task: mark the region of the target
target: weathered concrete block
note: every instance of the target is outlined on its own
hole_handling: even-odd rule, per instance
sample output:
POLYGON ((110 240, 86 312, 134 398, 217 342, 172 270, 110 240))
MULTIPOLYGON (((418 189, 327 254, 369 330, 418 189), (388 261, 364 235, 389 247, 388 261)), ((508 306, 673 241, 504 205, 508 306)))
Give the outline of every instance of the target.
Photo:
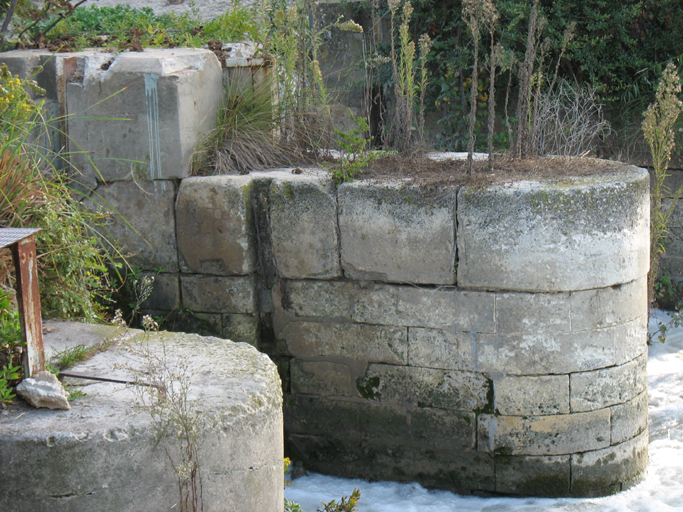
POLYGON ((455 194, 453 190, 428 190, 400 184, 358 181, 343 184, 338 188, 339 214, 339 225, 341 236, 341 262, 346 276, 352 279, 424 284, 455 284, 455 194))
POLYGON ((140 277, 150 277, 154 279, 152 286, 152 292, 148 299, 141 304, 141 309, 146 309, 168 311, 174 310, 180 307, 180 280, 178 274, 142 272, 140 277))
POLYGON ((454 450, 474 450, 476 446, 476 415, 472 412, 455 413, 450 411, 428 408, 411 409, 410 415, 411 419, 410 440, 422 449, 437 452, 445 449, 454 450))
POLYGON ((408 351, 409 359, 408 364, 411 366, 453 370, 475 370, 476 339, 471 333, 452 330, 431 329, 415 327, 408 327, 408 351))
POLYGON ((471 332, 495 332, 494 307, 494 293, 463 291, 452 288, 428 289, 411 286, 372 284, 360 288, 356 291, 352 317, 355 321, 363 323, 417 327, 447 328, 471 332))
POLYGON ((259 336, 259 319, 258 315, 252 314, 224 314, 221 319, 221 329, 222 337, 237 342, 244 342, 258 348, 259 336))
POLYGON ((192 312, 186 314, 190 317, 186 319, 185 325, 182 324, 175 330, 183 332, 190 332, 205 335, 217 336, 217 337, 222 335, 222 315, 215 313, 210 313, 192 312))
POLYGON ((290 281, 285 284, 283 298, 279 300, 281 307, 297 316, 338 321, 349 320, 360 323, 379 325, 451 329, 470 332, 495 332, 494 302, 495 294, 476 291, 463 291, 448 287, 436 289, 374 283, 370 284, 330 281, 290 281))
POLYGON ((286 341, 289 352, 296 357, 343 357, 361 361, 378 362, 393 364, 408 364, 408 337, 407 328, 335 323, 289 322, 278 336, 286 341))
POLYGON ((569 401, 570 380, 568 375, 529 376, 519 377, 506 375, 494 379, 494 401, 496 410, 503 415, 530 416, 570 413, 569 401))
MULTIPOLYGON (((18 402, 0 424, 0 501, 4 509, 19 512, 70 510, 77 512, 131 512, 143 510, 175 510, 179 499, 177 477, 169 457, 178 465, 185 447, 174 434, 163 435, 150 415, 134 406, 139 397, 132 385, 92 381, 87 387, 86 396, 72 403, 71 411, 34 410, 18 402), (69 497, 65 501, 54 496, 69 497)), ((130 345, 113 346, 73 368, 76 372, 132 378, 148 368, 146 357, 126 349, 131 346, 147 346, 152 354, 164 354, 164 365, 174 368, 177 360, 187 361, 191 376, 187 405, 191 415, 198 414, 196 439, 201 448, 196 456, 202 470, 202 491, 205 510, 229 510, 249 512, 283 511, 283 478, 282 465, 283 443, 282 393, 275 364, 251 347, 220 339, 179 333, 136 333, 130 345)), ((72 322, 71 329, 77 335, 83 330, 83 324, 72 322)))
POLYGON ((369 364, 365 376, 357 380, 358 391, 363 398, 384 402, 403 403, 426 407, 433 407, 471 411, 481 409, 489 405, 490 381, 480 373, 463 371, 451 371, 379 364, 369 364))
MULTIPOLYGON (((23 79, 29 77, 35 80, 46 92, 45 97, 51 100, 57 100, 60 96, 57 85, 57 68, 63 67, 64 59, 65 55, 59 53, 55 54, 47 50, 32 50, 15 50, 4 52, 0 55, 0 63, 5 63, 11 73, 18 76, 23 79), (41 70, 40 66, 44 66, 41 70)), ((38 95, 33 91, 28 91, 34 98, 38 95)))
POLYGON ((648 426, 648 396, 647 391, 644 391, 631 400, 622 404, 611 407, 611 444, 616 445, 632 438, 647 430, 648 426))
POLYGON ((598 409, 625 402, 646 390, 647 384, 646 353, 629 362, 622 365, 589 372, 573 373, 570 378, 571 393, 570 400, 572 412, 578 412, 598 409))
POLYGON ((342 399, 320 399, 307 396, 300 396, 285 401, 285 427, 290 449, 305 461, 306 467, 318 471, 351 478, 386 479, 409 482, 417 481, 425 485, 462 492, 495 491, 493 459, 490 455, 473 450, 474 414, 434 409, 405 409, 399 405, 349 401, 342 399))
POLYGON ((570 495, 570 455, 560 456, 495 456, 496 492, 506 494, 515 494, 527 496, 540 496, 549 497, 570 495))
POLYGON ((478 447, 480 451, 511 455, 562 455, 604 448, 610 444, 610 409, 604 409, 585 413, 530 417, 514 416, 495 416, 483 414, 478 417, 478 447))
POLYGON ((508 334, 553 334, 569 332, 571 328, 569 301, 569 293, 555 293, 551 294, 537 293, 497 293, 495 297, 496 321, 496 332, 508 334))
POLYGON ((339 241, 337 233, 337 206, 333 179, 328 177, 315 179, 307 175, 291 175, 273 180, 269 192, 270 217, 272 246, 278 272, 281 277, 291 279, 327 279, 341 276, 341 269, 339 259, 339 241))
POLYGON ((73 164, 86 174, 99 180, 118 180, 130 175, 138 166, 150 180, 183 178, 189 175, 192 156, 196 148, 200 135, 215 127, 216 113, 222 102, 222 72, 217 58, 209 49, 148 49, 143 52, 126 52, 114 54, 105 66, 83 70, 82 81, 72 81, 67 86, 68 129, 71 141, 69 147, 73 164))
POLYGON ((596 162, 600 166, 612 165, 613 173, 559 180, 527 181, 484 187, 463 187, 458 194, 458 284, 463 287, 528 291, 569 291, 607 287, 633 281, 645 275, 649 267, 649 178, 646 170, 623 164, 596 162))
POLYGON ((294 395, 286 399, 284 404, 285 430, 289 433, 307 434, 316 436, 335 437, 357 440, 364 438, 380 438, 397 447, 406 442, 404 434, 410 429, 409 413, 406 409, 394 404, 384 404, 365 401, 352 401, 342 398, 337 398, 294 395))
POLYGON ((115 182, 105 185, 99 185, 90 198, 84 201, 85 206, 92 210, 100 209, 112 213, 107 217, 105 237, 117 240, 124 254, 130 254, 127 258, 129 264, 144 270, 152 270, 164 272, 178 272, 178 263, 175 232, 175 220, 173 204, 175 197, 175 184, 171 181, 156 181, 139 183, 131 180, 115 182))
POLYGON ((294 358, 290 363, 292 392, 301 393, 326 397, 331 396, 344 396, 348 397, 357 396, 354 380, 349 367, 343 364, 323 361, 302 361, 294 358))
POLYGON ((180 267, 183 272, 219 275, 246 275, 254 272, 256 257, 256 245, 253 214, 251 206, 253 183, 249 176, 213 176, 189 178, 182 181, 176 203, 176 216, 180 267))
POLYGON ((571 456, 572 488, 572 494, 579 496, 599 496, 613 494, 621 490, 621 484, 635 478, 645 470, 648 462, 648 436, 646 431, 636 437, 623 443, 600 450, 587 452, 571 456))
POLYGON ((644 315, 638 319, 611 327, 577 333, 555 334, 524 334, 514 335, 494 334, 477 334, 477 359, 479 371, 520 375, 558 374, 587 371, 625 363, 646 352, 646 327, 647 317, 644 315))
POLYGON ((358 286, 352 283, 339 281, 288 281, 283 284, 282 297, 273 297, 275 309, 284 309, 298 317, 336 320, 351 320, 354 299, 358 292, 358 286))
POLYGON ((181 283, 183 306, 194 312, 217 313, 257 313, 255 278, 252 276, 220 277, 216 276, 191 275, 187 276, 183 275, 181 279, 181 283))
POLYGON ((647 294, 647 279, 643 277, 632 282, 607 288, 574 292, 570 294, 569 305, 571 309, 571 327, 572 331, 590 330, 617 325, 636 319, 648 311, 647 294))
POLYGON ((491 455, 479 452, 466 450, 453 451, 449 450, 435 461, 433 459, 439 453, 432 450, 425 450, 420 453, 420 459, 415 462, 415 458, 404 457, 399 468, 411 467, 418 473, 413 479, 403 478, 404 481, 417 481, 422 485, 429 488, 447 489, 460 494, 486 494, 495 492, 495 482, 494 461, 491 455))

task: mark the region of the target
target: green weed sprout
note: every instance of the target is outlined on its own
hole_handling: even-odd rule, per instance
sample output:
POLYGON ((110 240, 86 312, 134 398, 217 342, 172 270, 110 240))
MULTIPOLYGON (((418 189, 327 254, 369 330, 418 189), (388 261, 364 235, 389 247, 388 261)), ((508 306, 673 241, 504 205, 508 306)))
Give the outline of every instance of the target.
POLYGON ((371 152, 367 150, 368 140, 364 137, 369 128, 367 120, 362 116, 355 117, 349 108, 348 114, 356 124, 356 128, 345 132, 338 130, 334 130, 335 134, 339 136, 339 144, 342 149, 340 158, 338 164, 339 167, 332 167, 331 172, 338 184, 347 181, 352 181, 354 175, 366 169, 369 163, 379 157, 380 153, 371 152))

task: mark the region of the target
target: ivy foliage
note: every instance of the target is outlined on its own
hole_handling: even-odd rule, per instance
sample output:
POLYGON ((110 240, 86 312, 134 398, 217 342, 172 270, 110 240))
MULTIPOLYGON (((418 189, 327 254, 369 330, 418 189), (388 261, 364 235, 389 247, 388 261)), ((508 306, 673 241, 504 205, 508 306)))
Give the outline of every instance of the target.
MULTIPOLYGON (((542 37, 547 38, 547 53, 544 57, 545 73, 552 73, 561 49, 564 32, 571 22, 577 23, 574 34, 563 56, 558 78, 597 88, 600 100, 611 110, 627 117, 627 122, 637 120, 654 97, 655 86, 669 60, 683 57, 683 3, 678 0, 625 0, 617 2, 610 0, 595 0, 588 2, 576 0, 540 0, 540 14, 548 20, 542 37)), ((463 148, 466 134, 458 123, 466 111, 467 81, 472 75, 473 47, 472 36, 462 18, 462 0, 413 0, 415 33, 428 33, 435 42, 429 59, 434 83, 430 91, 432 103, 442 114, 441 124, 450 138, 442 146, 463 148)), ((517 82, 514 73, 524 54, 531 2, 526 0, 497 0, 495 4, 500 18, 496 39, 507 52, 507 66, 502 66, 496 100, 499 106, 503 104, 508 80, 514 89, 517 82)), ((486 68, 482 65, 484 75, 480 105, 486 111, 486 68)), ((489 46, 488 34, 482 34, 482 46, 489 46)), ((500 139, 499 146, 508 142, 500 139)))

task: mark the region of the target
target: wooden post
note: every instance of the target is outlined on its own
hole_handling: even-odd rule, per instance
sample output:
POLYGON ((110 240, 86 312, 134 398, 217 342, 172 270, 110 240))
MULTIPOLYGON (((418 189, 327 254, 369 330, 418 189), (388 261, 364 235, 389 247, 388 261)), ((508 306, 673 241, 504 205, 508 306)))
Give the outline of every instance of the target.
POLYGON ((34 232, 39 230, 31 230, 31 233, 10 245, 16 271, 17 293, 17 300, 22 331, 22 337, 26 344, 22 359, 25 379, 32 376, 37 372, 45 370, 45 360, 43 343, 41 310, 38 280, 36 250, 34 232))

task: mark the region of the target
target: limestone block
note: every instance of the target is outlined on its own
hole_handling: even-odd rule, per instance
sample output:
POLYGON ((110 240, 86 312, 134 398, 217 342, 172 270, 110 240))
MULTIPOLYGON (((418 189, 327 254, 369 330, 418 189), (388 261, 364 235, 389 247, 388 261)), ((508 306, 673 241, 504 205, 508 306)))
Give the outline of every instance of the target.
POLYGON ((477 360, 479 372, 504 373, 517 375, 559 374, 587 371, 625 363, 646 352, 646 328, 647 316, 645 315, 635 320, 611 327, 577 333, 555 334, 520 334, 516 335, 494 334, 477 334, 477 360))
POLYGON ((418 481, 423 485, 463 492, 478 490, 494 491, 494 469, 492 456, 473 450, 474 414, 426 408, 409 409, 393 404, 348 401, 344 399, 318 399, 305 396, 285 401, 285 431, 290 444, 304 459, 308 469, 351 478, 388 479, 410 482, 418 481))
POLYGON ((429 289, 410 286, 373 284, 360 288, 356 295, 352 317, 355 322, 388 325, 400 325, 414 327, 449 328, 463 331, 480 332, 495 332, 494 307, 494 294, 485 292, 463 291, 452 288, 429 289))
POLYGON ((281 277, 291 279, 327 279, 341 276, 341 269, 339 259, 339 241, 337 233, 337 206, 333 180, 329 178, 313 178, 309 176, 292 174, 272 181, 269 192, 270 218, 272 247, 278 273, 281 277))
POLYGON ((570 494, 570 455, 560 456, 495 456, 496 492, 504 494, 514 494, 528 496, 541 496, 545 497, 566 496, 570 494))
POLYGON ((580 496, 599 496, 616 493, 621 490, 621 484, 638 477, 646 468, 648 460, 648 436, 646 431, 636 437, 618 445, 595 451, 591 451, 571 456, 572 494, 580 496))
POLYGON ((180 307, 180 280, 178 274, 141 272, 141 277, 149 277, 153 278, 152 291, 148 299, 141 304, 141 308, 146 309, 168 311, 174 310, 180 307))
POLYGON ((458 285, 463 287, 504 289, 514 291, 570 291, 607 287, 630 282, 645 275, 649 267, 649 178, 646 170, 623 164, 595 161, 597 167, 611 167, 611 173, 557 180, 527 181, 484 187, 463 187, 458 194, 458 285))
POLYGON ((486 407, 489 403, 490 381, 480 373, 464 371, 451 371, 379 364, 369 364, 365 376, 357 380, 357 388, 363 398, 385 402, 401 403, 421 406, 472 411, 486 407))
POLYGON ((631 400, 622 404, 611 407, 611 444, 614 445, 621 443, 634 437, 645 431, 648 427, 648 396, 647 391, 644 391, 631 400))
POLYGON ((130 175, 132 170, 140 169, 149 180, 168 179, 181 179, 189 175, 192 155, 202 134, 215 127, 216 113, 221 104, 223 91, 221 66, 212 51, 204 49, 147 49, 143 52, 125 52, 114 54, 105 66, 93 69, 84 69, 81 80, 68 83, 67 90, 68 129, 71 140, 69 148, 73 162, 82 172, 99 180, 118 180, 130 175))
POLYGON ((401 468, 411 468, 416 473, 413 477, 401 478, 408 482, 416 481, 425 487, 430 488, 446 489, 456 493, 463 494, 488 495, 495 492, 495 482, 494 461, 491 455, 469 450, 446 450, 437 451, 431 450, 424 450, 417 461, 414 457, 402 459, 394 471, 398 474, 401 468))
POLYGON ((290 322, 278 336, 286 341, 289 352, 296 357, 343 357, 361 361, 380 362, 391 364, 408 364, 408 337, 406 328, 365 325, 357 324, 297 322, 290 322))
POLYGON ((184 179, 180 187, 176 203, 179 260, 182 272, 221 275, 246 275, 254 272, 256 257, 256 245, 253 214, 251 203, 253 183, 249 176, 210 176, 184 179))
POLYGON ((259 317, 254 314, 223 314, 221 320, 221 327, 222 337, 237 342, 244 342, 258 348, 259 336, 259 317))
POLYGON ((350 369, 347 365, 323 361, 302 361, 294 358, 290 363, 292 392, 326 397, 331 396, 344 396, 351 397, 357 395, 350 369))
POLYGON ((187 308, 194 312, 217 313, 255 313, 257 309, 255 280, 253 276, 221 277, 215 276, 193 275, 185 276, 184 274, 181 278, 181 286, 183 301, 183 307, 187 308))
POLYGON ((433 450, 436 454, 441 450, 473 450, 476 446, 476 413, 469 412, 455 413, 451 411, 429 408, 411 409, 410 442, 425 450, 433 450))
POLYGON ((610 409, 604 409, 583 413, 528 417, 518 416, 495 416, 483 414, 478 417, 478 450, 483 451, 511 455, 562 455, 605 448, 610 444, 610 409))
POLYGON ((415 327, 408 327, 408 343, 409 365, 419 367, 453 370, 475 370, 476 341, 474 335, 465 332, 452 330, 431 329, 415 327))
POLYGON ((368 438, 382 439, 389 444, 398 447, 406 443, 405 433, 410 429, 410 413, 404 409, 393 404, 385 404, 366 401, 351 401, 347 398, 318 397, 293 395, 285 401, 284 415, 285 419, 285 430, 289 433, 298 433, 331 438, 357 440, 368 438))
POLYGON ((588 411, 626 402, 647 389, 646 353, 629 362, 622 365, 589 372, 575 373, 571 374, 571 395, 570 399, 572 412, 588 411))
POLYGON ((522 333, 527 334, 553 334, 569 332, 571 327, 569 301, 569 293, 555 293, 551 294, 537 293, 497 293, 495 298, 496 318, 496 332, 508 334, 522 333))
POLYGON ((92 210, 100 209, 112 213, 106 217, 104 237, 117 241, 124 254, 128 254, 127 260, 130 265, 145 270, 152 270, 164 272, 178 272, 178 261, 175 234, 176 230, 174 208, 175 184, 171 181, 136 182, 131 180, 99 185, 90 197, 84 201, 85 206, 92 210))
POLYGON ((341 262, 346 276, 352 279, 424 284, 455 284, 455 192, 447 189, 437 191, 421 189, 403 184, 358 181, 343 184, 338 188, 339 212, 339 225, 341 236, 341 262))
POLYGON ((572 331, 583 331, 612 326, 633 320, 647 313, 648 309, 647 296, 647 280, 645 276, 632 282, 607 288, 574 292, 570 293, 571 323, 572 331))
POLYGON ((65 391, 62 385, 54 374, 46 371, 40 371, 35 373, 32 377, 23 379, 16 387, 16 392, 35 408, 63 409, 67 410, 71 409, 68 400, 69 393, 65 391))
POLYGON ((510 416, 532 416, 570 413, 569 403, 570 381, 568 375, 528 376, 523 377, 506 375, 494 379, 494 392, 495 408, 500 414, 510 416))
POLYGON ((275 309, 284 309, 298 317, 305 317, 322 319, 351 320, 351 315, 354 299, 359 294, 357 285, 348 282, 338 281, 286 281, 284 285, 282 298, 273 297, 275 309))

